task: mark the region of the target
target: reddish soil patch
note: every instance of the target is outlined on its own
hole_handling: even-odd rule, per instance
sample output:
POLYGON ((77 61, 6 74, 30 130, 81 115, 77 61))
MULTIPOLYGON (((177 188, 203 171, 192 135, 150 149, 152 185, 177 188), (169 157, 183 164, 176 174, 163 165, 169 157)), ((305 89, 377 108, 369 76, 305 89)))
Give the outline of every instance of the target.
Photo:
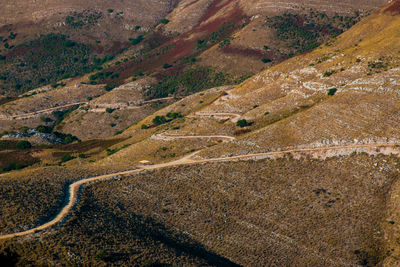
POLYGON ((197 26, 206 21, 212 17, 217 14, 217 12, 226 6, 230 4, 234 0, 228 0, 224 2, 226 3, 221 4, 221 0, 214 0, 210 6, 208 8, 205 13, 201 18, 197 26))
POLYGON ((261 59, 266 58, 271 60, 276 58, 275 54, 271 51, 272 52, 266 51, 262 51, 254 49, 241 47, 230 46, 226 46, 222 48, 221 47, 221 51, 226 54, 230 54, 239 55, 247 57, 257 58, 261 60, 261 59))
POLYGON ((128 42, 122 42, 116 41, 112 43, 111 47, 106 47, 98 45, 90 46, 92 52, 94 52, 98 54, 110 54, 115 55, 119 53, 124 49, 128 48, 130 45, 130 43, 128 42))
POLYGON ((400 15, 400 1, 398 0, 393 0, 388 6, 383 8, 382 13, 393 15, 400 15))
MULTIPOLYGON (((197 27, 190 31, 174 39, 168 41, 168 37, 159 36, 163 42, 158 47, 173 45, 166 54, 158 56, 153 56, 150 58, 143 58, 139 61, 135 60, 124 63, 118 66, 114 66, 104 71, 111 71, 120 73, 119 79, 114 80, 113 83, 118 84, 138 72, 154 71, 154 69, 159 68, 166 63, 172 64, 188 56, 196 54, 197 39, 188 39, 188 37, 196 33, 199 39, 203 38, 215 31, 219 30, 224 23, 234 23, 235 25, 242 24, 244 19, 246 19, 242 10, 237 6, 231 9, 229 13, 222 17, 219 17, 203 25, 200 24, 215 15, 219 10, 232 2, 232 0, 227 1, 221 5, 221 1, 215 0, 210 6, 205 14, 202 18, 197 27)), ((231 29, 234 31, 235 27, 231 29)))

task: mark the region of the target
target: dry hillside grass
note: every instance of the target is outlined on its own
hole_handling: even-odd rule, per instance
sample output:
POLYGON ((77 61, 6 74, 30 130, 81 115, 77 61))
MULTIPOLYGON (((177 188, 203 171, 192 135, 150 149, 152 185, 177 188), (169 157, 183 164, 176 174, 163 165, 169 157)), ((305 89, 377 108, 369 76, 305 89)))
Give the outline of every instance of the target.
MULTIPOLYGON (((219 260, 226 258, 240 265, 253 266, 269 265, 324 266, 337 266, 363 264, 371 266, 385 259, 382 228, 386 227, 386 211, 387 195, 393 183, 398 179, 400 163, 397 158, 384 156, 371 157, 364 154, 321 160, 304 159, 298 160, 288 159, 206 164, 163 169, 144 173, 120 179, 87 186, 82 190, 81 201, 69 220, 58 231, 49 231, 41 239, 30 239, 12 244, 12 248, 24 259, 37 264, 56 262, 67 263, 76 258, 79 264, 93 264, 95 254, 104 249, 108 256, 103 259, 107 264, 117 265, 123 262, 142 263, 147 256, 153 262, 179 263, 183 258, 171 255, 168 249, 175 243, 175 249, 182 248, 182 242, 189 240, 183 255, 195 255, 201 250, 207 263, 216 257, 206 254, 213 250, 219 260), (163 247, 154 253, 154 243, 163 247)), ((3 242, 4 247, 11 243, 3 242)))

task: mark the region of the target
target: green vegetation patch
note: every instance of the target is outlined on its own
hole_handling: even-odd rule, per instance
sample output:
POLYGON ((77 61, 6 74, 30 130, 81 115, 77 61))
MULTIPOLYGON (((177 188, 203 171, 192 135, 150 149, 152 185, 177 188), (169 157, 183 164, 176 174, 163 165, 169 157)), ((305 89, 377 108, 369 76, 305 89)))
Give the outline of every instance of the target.
POLYGON ((229 45, 231 40, 233 39, 228 36, 235 30, 235 25, 232 23, 224 23, 217 31, 213 32, 205 37, 204 39, 201 39, 197 41, 197 49, 200 50, 204 50, 208 47, 218 43, 220 43, 220 47, 223 47, 229 45))
POLYGON ((0 91, 14 95, 19 94, 47 84, 53 84, 57 87, 63 84, 57 84, 58 81, 94 71, 96 69, 101 69, 101 65, 114 58, 110 54, 98 59, 95 54, 91 52, 90 47, 84 44, 75 42, 60 34, 49 34, 43 35, 38 39, 21 44, 10 50, 8 54, 2 56, 6 58, 0 61, 0 91))
POLYGON ((280 16, 276 16, 271 18, 267 18, 266 25, 271 28, 276 30, 276 35, 278 39, 288 44, 288 48, 291 50, 290 54, 292 55, 308 51, 314 49, 327 40, 332 37, 336 37, 360 21, 361 16, 358 12, 351 16, 342 16, 338 15, 330 16, 324 13, 312 11, 311 9, 308 14, 300 15, 296 14, 286 13, 280 16))
POLYGON ((65 21, 66 25, 75 29, 80 29, 85 27, 88 28, 98 23, 99 20, 103 17, 103 13, 99 11, 89 10, 85 10, 82 12, 73 12, 71 15, 67 16, 65 21))
POLYGON ((209 68, 205 67, 198 67, 196 68, 191 68, 175 73, 176 74, 162 76, 159 82, 150 86, 150 87, 146 93, 148 99, 153 99, 167 97, 170 95, 178 94, 181 95, 187 95, 195 93, 203 90, 228 84, 235 83, 230 76, 221 72, 217 72, 209 68))

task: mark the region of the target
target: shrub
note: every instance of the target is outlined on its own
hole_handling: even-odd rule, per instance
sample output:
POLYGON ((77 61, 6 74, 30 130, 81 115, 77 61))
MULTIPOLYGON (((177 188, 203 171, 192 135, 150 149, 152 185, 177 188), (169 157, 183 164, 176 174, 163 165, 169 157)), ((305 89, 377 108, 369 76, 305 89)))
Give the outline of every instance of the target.
POLYGON ((77 137, 76 137, 70 134, 66 134, 58 132, 54 132, 53 134, 58 138, 61 139, 64 144, 69 144, 75 141, 81 142, 80 141, 77 137))
POLYGON ((272 60, 267 58, 263 58, 262 61, 264 63, 268 63, 272 62, 272 60))
POLYGON ((237 126, 242 128, 247 127, 252 125, 252 123, 247 121, 248 120, 243 119, 241 120, 239 120, 236 125, 237 125, 237 126))
POLYGON ((112 113, 116 110, 111 108, 106 108, 106 112, 111 114, 112 113))
POLYGON ((116 87, 107 85, 103 88, 108 92, 114 89, 116 87))
POLYGON ((166 115, 166 116, 171 119, 183 118, 181 117, 183 117, 181 113, 171 112, 166 115))
POLYGON ((161 125, 166 123, 167 121, 165 117, 163 116, 156 116, 153 120, 152 122, 156 125, 161 125))
POLYGON ((335 95, 336 91, 337 93, 337 89, 335 88, 331 88, 333 89, 329 89, 328 92, 328 96, 332 96, 335 95))
POLYGON ((21 140, 23 141, 19 141, 17 144, 17 149, 21 150, 26 149, 30 149, 32 146, 30 142, 29 141, 21 140))
POLYGON ((69 154, 67 154, 65 155, 61 158, 61 162, 66 162, 71 160, 75 158, 69 154))
POLYGON ((323 75, 323 77, 329 77, 337 72, 334 70, 330 70, 332 71, 326 71, 323 75))
POLYGON ((160 23, 163 24, 168 24, 170 21, 168 19, 164 18, 160 20, 160 23))
POLYGON ((115 149, 107 149, 106 152, 107 150, 107 155, 111 155, 119 151, 119 149, 117 148, 113 148, 115 149))
POLYGON ((108 11, 107 9, 108 13, 113 13, 115 11, 112 9, 108 9, 108 11))
POLYGON ((50 133, 52 132, 52 128, 47 126, 41 125, 40 125, 36 128, 38 132, 43 133, 50 133))
POLYGON ((148 129, 149 127, 147 125, 143 124, 141 125, 141 129, 148 129))
POLYGON ((144 38, 143 35, 140 35, 136 38, 129 38, 129 42, 130 41, 132 45, 136 45, 143 41, 144 38))
POLYGON ((82 159, 87 158, 87 155, 85 154, 80 154, 78 155, 80 159, 81 157, 82 159))
POLYGON ((41 115, 40 120, 46 123, 49 123, 53 121, 52 119, 47 117, 42 116, 41 115))
POLYGON ((172 67, 173 66, 167 63, 166 62, 163 66, 164 69, 167 69, 172 67))

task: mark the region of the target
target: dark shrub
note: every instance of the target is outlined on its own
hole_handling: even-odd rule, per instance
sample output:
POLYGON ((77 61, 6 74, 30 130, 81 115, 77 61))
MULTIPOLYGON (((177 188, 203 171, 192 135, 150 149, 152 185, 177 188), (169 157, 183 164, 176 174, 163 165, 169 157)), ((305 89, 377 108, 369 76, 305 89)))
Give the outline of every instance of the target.
POLYGON ((65 155, 61 158, 61 162, 66 162, 71 160, 75 158, 69 154, 67 154, 65 155))
POLYGON ((248 120, 243 119, 241 121, 240 119, 237 123, 237 126, 243 128, 249 126, 253 125, 251 124, 253 123, 246 121, 248 120))
POLYGON ((328 92, 328 96, 334 96, 337 91, 337 89, 335 88, 331 88, 333 89, 329 89, 328 92))
POLYGON ((152 122, 156 125, 161 125, 166 123, 167 121, 165 117, 163 116, 156 116, 153 120, 152 122))
POLYGON ((23 141, 19 141, 17 144, 17 149, 23 150, 24 149, 30 149, 32 146, 30 142, 29 141, 21 140, 23 141))

